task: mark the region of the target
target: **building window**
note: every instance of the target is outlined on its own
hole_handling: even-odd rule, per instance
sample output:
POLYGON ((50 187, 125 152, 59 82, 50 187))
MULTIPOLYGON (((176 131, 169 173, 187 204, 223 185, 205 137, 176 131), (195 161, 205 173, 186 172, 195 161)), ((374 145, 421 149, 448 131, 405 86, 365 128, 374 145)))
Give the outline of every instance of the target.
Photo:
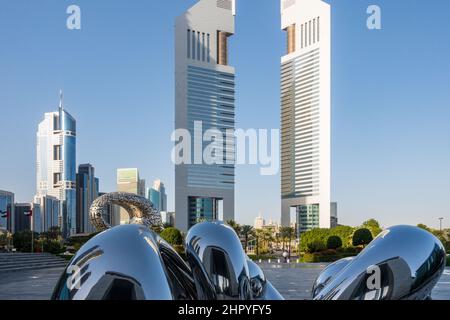
POLYGON ((207 61, 209 64, 210 60, 210 34, 207 34, 207 61))
POLYGON ((196 48, 196 32, 194 31, 192 31, 192 59, 195 59, 196 51, 195 52, 196 48))
POLYGON ((309 34, 308 36, 309 40, 308 44, 311 45, 312 40, 311 42, 312 35, 311 28, 311 21, 309 21, 309 23, 308 30, 309 34))
POLYGON ((61 145, 54 145, 53 148, 53 160, 62 160, 61 155, 61 145))
POLYGON ((188 60, 190 58, 190 54, 191 44, 190 45, 191 37, 191 32, 188 28, 187 33, 187 56, 188 60))
POLYGON ((200 60, 201 49, 200 44, 200 31, 197 31, 197 60, 201 61, 200 60))
POLYGON ((317 17, 317 40, 319 43, 320 39, 320 17, 317 17))
POLYGON ((316 19, 314 19, 313 22, 313 43, 317 42, 316 41, 316 19))
POLYGON ((205 48, 206 50, 205 41, 205 33, 202 33, 202 61, 205 61, 205 48))
POLYGON ((54 131, 58 131, 61 130, 60 126, 59 115, 55 115, 53 118, 53 125, 54 131))
POLYGON ((301 48, 305 47, 304 46, 303 44, 304 40, 304 26, 302 23, 301 28, 301 48))
POLYGON ((54 185, 58 184, 61 180, 61 173, 54 173, 53 177, 54 183, 54 185))

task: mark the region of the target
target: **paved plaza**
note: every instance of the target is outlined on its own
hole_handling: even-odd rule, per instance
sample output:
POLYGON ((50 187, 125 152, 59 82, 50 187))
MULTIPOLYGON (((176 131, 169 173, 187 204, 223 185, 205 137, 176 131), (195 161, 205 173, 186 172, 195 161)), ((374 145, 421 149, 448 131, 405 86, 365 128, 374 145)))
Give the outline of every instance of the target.
MULTIPOLYGON (((46 300, 50 298, 53 289, 63 269, 61 268, 48 269, 25 271, 9 273, 0 273, 0 300, 46 300)), ((310 290, 316 277, 326 265, 324 264, 274 264, 262 263, 261 266, 267 277, 286 299, 291 300, 297 300, 310 299, 310 290)), ((450 300, 450 268, 447 268, 433 292, 433 299, 440 300, 450 300)))

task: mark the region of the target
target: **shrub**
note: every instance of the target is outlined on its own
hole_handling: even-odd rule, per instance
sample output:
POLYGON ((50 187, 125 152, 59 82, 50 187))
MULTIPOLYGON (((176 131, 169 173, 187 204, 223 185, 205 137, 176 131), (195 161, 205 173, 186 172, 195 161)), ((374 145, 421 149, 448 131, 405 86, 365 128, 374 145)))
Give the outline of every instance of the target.
POLYGON ((316 228, 301 234, 300 241, 300 246, 299 248, 301 252, 310 252, 308 246, 314 242, 321 242, 324 249, 326 246, 326 242, 329 236, 330 229, 324 229, 316 228))
POLYGON ((327 248, 330 249, 337 249, 342 247, 342 241, 340 237, 338 236, 330 236, 327 241, 327 248))
POLYGON ((363 246, 363 247, 368 244, 373 240, 372 234, 369 230, 365 228, 361 228, 361 229, 356 230, 353 235, 353 239, 352 240, 353 246, 363 246))
POLYGON ((173 245, 182 245, 183 241, 183 239, 181 233, 178 229, 171 227, 170 227, 163 230, 160 235, 165 240, 170 244, 173 245))
POLYGON ((450 256, 447 256, 446 262, 446 266, 449 267, 450 267, 450 256))
POLYGON ((351 247, 352 245, 352 236, 355 230, 353 227, 347 226, 337 226, 337 227, 330 229, 329 235, 332 236, 339 236, 342 241, 342 247, 344 248, 351 247))
POLYGON ((322 241, 314 241, 307 244, 307 252, 310 253, 314 253, 322 251, 326 249, 326 247, 322 241))
POLYGON ((53 254, 59 254, 64 252, 65 250, 64 246, 62 245, 60 241, 51 239, 45 239, 43 242, 43 246, 44 252, 47 252, 53 254))

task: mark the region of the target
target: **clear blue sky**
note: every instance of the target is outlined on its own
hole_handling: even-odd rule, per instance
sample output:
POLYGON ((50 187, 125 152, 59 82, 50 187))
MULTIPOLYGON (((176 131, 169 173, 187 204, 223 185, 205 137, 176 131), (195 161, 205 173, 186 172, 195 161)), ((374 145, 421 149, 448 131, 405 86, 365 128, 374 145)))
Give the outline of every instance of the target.
MULTIPOLYGON (((59 89, 64 89, 66 108, 78 119, 77 163, 93 163, 103 191, 115 191, 116 167, 137 167, 148 182, 159 177, 166 183, 170 210, 174 209, 174 173, 170 158, 171 144, 170 137, 174 124, 174 50, 173 46, 174 18, 197 1, 193 0, 95 0, 40 0, 1 0, 0 5, 0 189, 14 191, 18 202, 30 201, 35 191, 35 133, 44 113, 56 109, 59 89), (82 9, 82 31, 66 30, 66 6, 76 3, 82 9)), ((445 225, 450 226, 450 0, 328 0, 332 5, 332 113, 332 199, 338 202, 340 223, 358 226, 364 219, 375 217, 384 225, 426 223, 437 228, 439 216, 446 217, 445 225), (382 31, 369 31, 366 27, 366 10, 369 4, 378 4, 382 11, 382 31)), ((231 63, 237 69, 237 126, 241 128, 279 128, 279 63, 286 46, 280 24, 278 0, 238 0, 236 33, 231 42, 231 63)), ((261 177, 257 166, 237 167, 236 210, 237 221, 251 223, 260 210, 266 218, 280 219, 279 176, 261 177)))

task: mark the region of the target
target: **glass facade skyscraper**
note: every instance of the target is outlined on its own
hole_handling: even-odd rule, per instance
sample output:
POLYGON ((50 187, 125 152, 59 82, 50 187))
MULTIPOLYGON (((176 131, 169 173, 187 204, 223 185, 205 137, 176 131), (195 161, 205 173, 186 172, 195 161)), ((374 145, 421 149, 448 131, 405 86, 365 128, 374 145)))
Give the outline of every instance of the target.
POLYGON ((60 105, 57 111, 45 114, 45 118, 39 125, 37 136, 37 196, 52 196, 56 198, 60 201, 59 217, 62 233, 66 237, 76 233, 76 120, 63 108, 62 97, 61 93, 60 105))
MULTIPOLYGON (((140 179, 139 172, 137 168, 121 168, 117 170, 117 189, 119 192, 123 192, 136 194, 145 197, 145 180, 140 179)), ((129 215, 124 208, 118 208, 120 215, 120 224, 127 224, 129 221, 129 215)))
POLYGON ((61 203, 56 197, 48 196, 35 196, 34 199, 35 207, 39 207, 39 211, 35 210, 33 211, 33 215, 37 215, 40 214, 40 231, 37 229, 34 230, 37 232, 44 232, 49 231, 50 228, 55 227, 60 227, 60 223, 61 209, 62 208, 61 203))
POLYGON ((176 59, 175 128, 189 131, 192 139, 190 163, 177 164, 175 170, 175 197, 176 227, 185 232, 201 218, 208 220, 215 220, 220 216, 219 207, 223 210, 222 215, 225 220, 234 219, 234 202, 235 172, 234 159, 235 155, 234 136, 227 135, 227 131, 235 132, 235 70, 228 62, 228 37, 234 34, 235 16, 235 0, 200 0, 184 14, 176 19, 176 59), (204 133, 212 129, 219 133, 223 139, 211 138, 215 143, 214 153, 221 161, 212 164, 205 161, 202 157, 208 143, 202 143, 193 138, 199 136, 201 141, 204 133), (221 202, 223 206, 215 205, 221 202))
POLYGON ((305 231, 315 227, 330 228, 330 212, 331 152, 331 120, 330 84, 331 74, 331 43, 330 4, 320 0, 281 0, 281 11, 282 29, 287 33, 287 53, 281 59, 281 195, 282 209, 281 222, 283 226, 290 226, 291 208, 297 212, 298 229, 305 231))
POLYGON ((15 227, 14 222, 14 218, 15 214, 14 209, 14 193, 0 190, 0 229, 6 230, 10 232, 15 232, 14 227, 15 227))
POLYGON ((90 222, 89 215, 89 210, 92 203, 99 195, 99 179, 95 177, 95 170, 93 166, 89 164, 83 164, 79 166, 76 181, 77 188, 76 192, 77 206, 76 205, 77 211, 77 234, 87 234, 95 232, 95 228, 93 226, 90 222))
POLYGON ((159 179, 154 181, 153 188, 149 188, 147 191, 147 197, 160 212, 167 212, 167 197, 164 184, 159 179))

